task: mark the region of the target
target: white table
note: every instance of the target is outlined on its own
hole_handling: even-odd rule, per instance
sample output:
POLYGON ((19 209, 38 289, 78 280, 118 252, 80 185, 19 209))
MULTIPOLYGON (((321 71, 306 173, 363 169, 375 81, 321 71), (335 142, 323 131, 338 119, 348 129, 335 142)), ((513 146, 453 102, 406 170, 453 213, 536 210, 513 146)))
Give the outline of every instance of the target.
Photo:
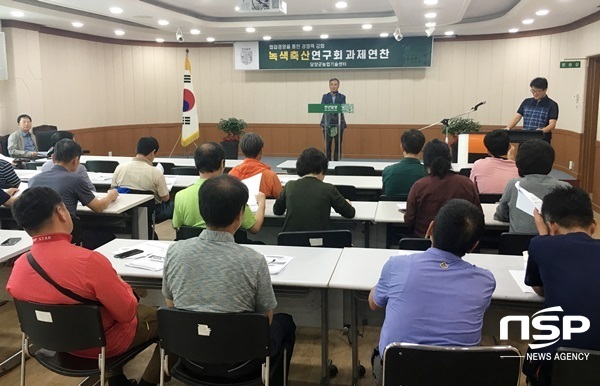
MULTIPOLYGON (((373 167, 376 173, 380 175, 385 167, 392 165, 401 160, 399 158, 398 161, 391 162, 377 161, 329 161, 328 166, 328 173, 333 173, 336 166, 360 166, 373 167)), ((296 160, 287 160, 277 165, 277 167, 286 170, 288 173, 296 171, 296 160)), ((462 168, 472 168, 472 164, 464 164, 452 163, 452 169, 458 173, 462 168)))
MULTIPOLYGON (((382 249, 346 248, 343 251, 329 284, 329 288, 338 288, 351 291, 352 336, 357 336, 358 330, 357 302, 356 291, 369 291, 377 283, 383 266, 390 256, 404 254, 418 253, 420 252, 382 249)), ((492 296, 492 302, 523 303, 541 308, 543 304, 543 298, 533 293, 524 293, 510 275, 509 270, 524 270, 523 256, 518 256, 479 254, 467 254, 463 259, 481 268, 490 269, 496 280, 496 288, 492 296)), ((359 370, 358 345, 353 343, 352 348, 352 384, 356 385, 359 370)))
MULTIPOLYGON (((329 364, 328 355, 328 285, 342 251, 341 249, 327 248, 319 248, 255 245, 245 245, 265 255, 285 255, 295 257, 280 274, 271 276, 272 284, 276 286, 295 287, 306 287, 316 289, 321 292, 321 321, 322 361, 321 382, 327 381, 329 364)), ((96 250, 107 257, 119 275, 132 285, 147 288, 161 288, 163 271, 150 271, 126 266, 128 259, 117 259, 113 257, 113 252, 123 247, 131 247, 144 242, 143 240, 115 239, 96 250)), ((163 242, 167 244, 174 243, 167 241, 163 242)))
POLYGON ((21 240, 15 244, 11 246, 0 246, 0 263, 6 262, 6 261, 18 256, 27 251, 31 248, 32 244, 32 240, 30 236, 24 231, 16 230, 8 230, 0 229, 0 244, 4 241, 9 238, 19 237, 21 240))
MULTIPOLYGON (((325 175, 324 182, 336 185, 343 185, 354 186, 358 190, 375 190, 382 191, 382 176, 354 176, 332 175, 325 175)), ((279 175, 278 176, 283 186, 289 181, 297 180, 301 178, 297 175, 291 175, 279 175)))
MULTIPOLYGON (((187 167, 195 167, 195 163, 194 158, 187 158, 175 157, 171 158, 167 157, 156 157, 154 162, 161 163, 172 163, 176 166, 187 167)), ((104 156, 82 155, 79 162, 84 163, 90 161, 98 160, 105 161, 116 161, 120 163, 126 163, 131 161, 132 157, 120 156, 104 156)), ((230 169, 240 164, 244 161, 242 160, 225 159, 225 165, 226 169, 230 169)))

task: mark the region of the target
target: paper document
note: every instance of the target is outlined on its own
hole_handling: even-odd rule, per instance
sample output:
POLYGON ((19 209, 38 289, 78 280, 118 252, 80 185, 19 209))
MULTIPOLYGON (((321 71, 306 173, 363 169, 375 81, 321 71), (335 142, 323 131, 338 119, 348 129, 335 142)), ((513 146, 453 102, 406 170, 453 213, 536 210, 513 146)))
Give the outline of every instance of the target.
POLYGON ((156 168, 161 171, 161 174, 162 172, 164 176, 164 168, 161 163, 157 163, 156 168))
POLYGON ((174 186, 175 182, 176 182, 177 176, 173 175, 174 176, 165 176, 166 183, 167 185, 168 191, 171 191, 174 186))
POLYGON ((247 203, 254 212, 258 208, 258 204, 255 196, 259 193, 260 184, 262 176, 262 172, 256 175, 243 180, 241 181, 247 186, 249 193, 249 198, 247 203))
POLYGON ((402 212, 406 211, 407 207, 407 202, 401 202, 397 204, 398 210, 402 212))
POLYGON ((518 192, 516 207, 526 213, 532 216, 534 215, 534 209, 537 208, 539 212, 541 212, 542 200, 530 192, 521 187, 519 181, 516 181, 515 187, 518 192))
POLYGON ((167 253, 168 248, 170 244, 158 241, 146 241, 148 242, 141 243, 130 248, 131 249, 138 249, 142 250, 149 255, 156 256, 161 258, 165 258, 167 253))
POLYGON ((511 275, 522 291, 524 293, 535 293, 532 288, 524 283, 525 275, 525 271, 523 270, 509 270, 509 271, 511 275))
POLYGON ((292 261, 294 257, 277 255, 264 255, 267 262, 270 274, 275 275, 279 273, 292 261))
POLYGON ((46 158, 47 157, 47 153, 49 152, 45 151, 38 151, 38 157, 42 158, 46 158))
POLYGON ((283 187, 286 183, 293 180, 297 179, 296 176, 288 175, 278 175, 278 177, 283 187))
POLYGON ((152 271, 159 271, 163 269, 164 265, 164 261, 162 258, 154 256, 145 257, 133 260, 125 264, 125 265, 130 267, 144 269, 152 271))

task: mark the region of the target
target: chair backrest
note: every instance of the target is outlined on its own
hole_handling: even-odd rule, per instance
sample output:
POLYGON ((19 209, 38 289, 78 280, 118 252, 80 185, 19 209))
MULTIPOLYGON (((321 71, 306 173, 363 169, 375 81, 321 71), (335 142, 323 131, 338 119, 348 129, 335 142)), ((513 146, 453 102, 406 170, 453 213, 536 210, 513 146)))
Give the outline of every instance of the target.
POLYGON ((9 157, 8 146, 8 137, 11 135, 10 134, 6 135, 0 136, 0 149, 3 155, 9 157))
POLYGON ((85 166, 89 172, 94 172, 113 173, 119 164, 120 163, 116 161, 100 160, 87 160, 85 166))
POLYGON ((516 233, 504 232, 500 235, 499 246, 499 254, 506 255, 521 255, 523 251, 528 250, 529 243, 532 238, 539 234, 521 233, 516 233))
POLYGON ((402 238, 399 242, 399 249, 404 250, 409 250, 424 251, 431 247, 432 243, 431 244, 431 239, 421 238, 402 238))
POLYGON ((335 185, 335 187, 341 195, 345 198, 349 200, 354 201, 357 199, 357 190, 355 186, 347 185, 335 185))
POLYGON ((172 167, 170 172, 174 175, 187 175, 198 176, 199 174, 198 170, 194 167, 172 167))
POLYGON ((419 386, 423 385, 480 386, 509 386, 518 384, 521 368, 520 353, 515 347, 508 346, 447 347, 422 345, 403 343, 393 343, 386 348, 383 359, 383 386, 419 386))
POLYGON ((162 307, 157 310, 160 345, 166 351, 192 361, 210 364, 219 364, 243 362, 251 359, 266 358, 270 352, 270 338, 268 318, 265 314, 251 313, 215 313, 197 312, 162 307))
POLYGON ((479 193, 479 197, 480 203, 495 203, 499 202, 501 197, 502 197, 502 194, 485 194, 479 193))
POLYGON ((35 346, 57 352, 69 352, 105 346, 105 337, 99 309, 96 305, 48 305, 14 299, 16 309, 21 329, 35 346))
POLYGON ((36 136, 38 151, 48 151, 52 145, 51 137, 54 133, 58 131, 57 126, 51 125, 41 125, 32 128, 32 133, 36 136))
POLYGON ((336 248, 352 247, 352 233, 348 230, 327 230, 325 231, 310 231, 288 232, 282 232, 278 234, 277 241, 278 245, 297 246, 325 247, 336 248))
POLYGON ((43 162, 27 162, 25 163, 24 164, 25 168, 29 170, 37 170, 37 168, 42 166, 45 163, 43 162))
POLYGON ((204 229, 205 228, 186 226, 181 226, 180 228, 176 230, 176 236, 175 240, 177 241, 179 240, 183 240, 191 238, 196 237, 201 234, 204 229))
POLYGON ((577 355, 587 355, 586 360, 553 360, 552 385, 557 386, 588 385, 600 385, 600 373, 597 368, 600 368, 600 351, 589 350, 573 348, 559 347, 556 352, 558 354, 569 353, 573 353, 577 355))
MULTIPOLYGON (((163 167, 164 173, 162 174, 167 175, 172 175, 172 168, 176 166, 175 165, 174 163, 164 162, 160 162, 161 166, 163 167)), ((156 166, 159 162, 153 162, 153 165, 156 166)))
POLYGON ((407 201, 408 195, 409 194, 404 194, 406 195, 382 195, 379 197, 379 201, 407 201))
POLYGON ((467 177, 470 177, 471 172, 472 168, 461 168, 459 172, 459 174, 467 177))
POLYGON ((360 176, 376 176, 377 174, 375 171, 374 167, 368 166, 336 166, 334 170, 334 174, 337 175, 360 176))

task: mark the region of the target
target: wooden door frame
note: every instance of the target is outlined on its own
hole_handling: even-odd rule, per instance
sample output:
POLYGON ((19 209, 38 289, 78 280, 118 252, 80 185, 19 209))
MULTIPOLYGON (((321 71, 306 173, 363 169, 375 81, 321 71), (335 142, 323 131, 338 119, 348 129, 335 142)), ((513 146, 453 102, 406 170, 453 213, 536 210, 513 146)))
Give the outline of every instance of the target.
POLYGON ((587 66, 585 92, 585 100, 582 141, 579 165, 581 165, 581 187, 585 190, 591 193, 593 188, 593 184, 595 159, 595 144, 597 139, 598 125, 598 118, 600 99, 600 55, 596 55, 588 57, 587 66))

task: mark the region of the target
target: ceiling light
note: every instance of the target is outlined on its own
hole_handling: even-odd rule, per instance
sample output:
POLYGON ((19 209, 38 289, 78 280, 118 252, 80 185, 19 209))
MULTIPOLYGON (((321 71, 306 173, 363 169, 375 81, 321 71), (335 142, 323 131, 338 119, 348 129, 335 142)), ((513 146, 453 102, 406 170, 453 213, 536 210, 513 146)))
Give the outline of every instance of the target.
POLYGON ((190 33, 194 35, 198 35, 202 32, 198 29, 192 29, 191 28, 190 33))
POLYGON ((155 39, 157 43, 163 43, 165 40, 162 38, 157 38, 155 39))
POLYGON ((389 33, 385 32, 384 32, 379 35, 379 36, 383 38, 388 37, 389 35, 389 33))
POLYGON ((523 24, 528 25, 533 23, 535 21, 532 19, 524 19, 522 22, 523 24))
POLYGON ((169 25, 169 21, 165 20, 158 20, 158 24, 162 26, 166 26, 169 25))
POLYGON ((121 14, 123 11, 124 10, 118 7, 112 7, 108 9, 110 10, 109 11, 114 14, 121 14))
POLYGON ((438 0, 425 0, 422 2, 426 5, 436 5, 438 2, 438 0))
POLYGON ((252 33, 256 31, 255 28, 251 27, 247 27, 245 30, 247 31, 245 32, 252 33))
POLYGON ((237 6, 234 8, 236 12, 239 12, 240 11, 240 7, 238 6, 237 6))
POLYGON ((118 36, 122 36, 126 33, 122 30, 118 29, 119 30, 115 30, 114 33, 118 36))
POLYGON ((434 12, 429 12, 429 13, 424 14, 425 18, 431 19, 436 17, 438 15, 434 12))
POLYGON ((321 39, 325 39, 329 38, 329 35, 327 34, 321 34, 320 37, 321 39))
POLYGON ((272 39, 271 36, 270 36, 266 35, 268 36, 263 36, 263 40, 268 41, 270 41, 272 39))
POLYGON ((207 37, 207 42, 214 42, 215 40, 215 38, 213 37, 207 37))
POLYGON ((338 1, 335 5, 336 8, 341 9, 345 9, 347 6, 348 5, 347 2, 343 1, 338 1))
POLYGON ((426 27, 431 28, 436 26, 436 23, 434 22, 429 22, 425 24, 426 27))
POLYGON ((548 14, 549 12, 549 10, 545 9, 541 9, 543 10, 538 10, 536 13, 537 16, 544 16, 548 14))
POLYGON ((72 22, 72 26, 76 28, 80 28, 83 27, 83 23, 76 21, 77 22, 72 22))
POLYGON ((309 32, 307 31, 312 31, 313 27, 311 26, 303 26, 302 28, 303 30, 309 32))
POLYGON ((24 12, 20 11, 11 11, 11 15, 14 17, 22 17, 24 16, 24 12))
POLYGON ((516 33, 520 30, 517 28, 512 28, 507 31, 510 33, 516 33))
POLYGON ((362 29, 368 30, 372 28, 372 25, 370 24, 363 24, 362 27, 362 29))
POLYGON ((455 34, 454 31, 446 31, 444 34, 447 36, 453 36, 455 34))

